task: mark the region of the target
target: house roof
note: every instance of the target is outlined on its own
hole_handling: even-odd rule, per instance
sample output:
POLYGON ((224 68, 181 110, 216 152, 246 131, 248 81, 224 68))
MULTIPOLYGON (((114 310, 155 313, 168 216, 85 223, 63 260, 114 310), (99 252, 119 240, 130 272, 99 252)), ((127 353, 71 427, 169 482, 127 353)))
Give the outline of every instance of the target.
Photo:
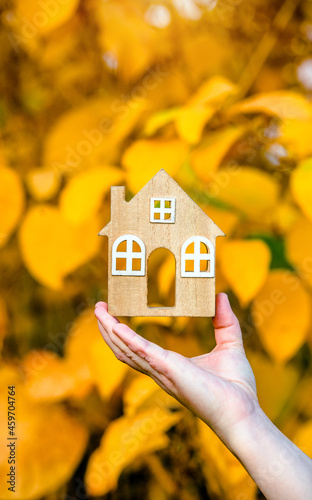
MULTIPOLYGON (((214 225, 214 232, 216 236, 225 236, 225 234, 210 218, 187 194, 179 185, 164 169, 160 169, 140 191, 128 202, 125 203, 134 206, 140 197, 144 196, 145 191, 149 191, 150 184, 165 186, 166 192, 166 196, 168 196, 168 187, 173 186, 175 193, 177 190, 181 191, 181 195, 185 197, 195 206, 199 213, 201 217, 204 215, 207 220, 207 225, 214 225)), ((99 233, 99 235, 109 235, 111 227, 113 221, 110 221, 99 233)), ((156 197, 162 195, 158 187, 158 192, 154 192, 156 197)), ((120 185, 120 189, 124 189, 124 187, 120 185)))

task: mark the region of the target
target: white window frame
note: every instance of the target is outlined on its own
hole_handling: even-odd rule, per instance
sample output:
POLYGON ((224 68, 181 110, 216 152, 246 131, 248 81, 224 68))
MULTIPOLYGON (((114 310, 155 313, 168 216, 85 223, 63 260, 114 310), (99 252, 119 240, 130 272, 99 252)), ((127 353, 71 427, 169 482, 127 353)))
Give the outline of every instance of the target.
POLYGON ((112 275, 135 276, 145 276, 145 246, 142 240, 136 236, 130 234, 126 234, 119 237, 114 241, 112 248, 112 275), (116 267, 117 262, 117 258, 126 258, 126 270, 117 270, 116 267), (133 258, 140 259, 141 263, 141 270, 132 270, 133 258), (126 240, 126 251, 122 252, 117 250, 120 243, 124 242, 126 240), (133 252, 133 242, 136 242, 140 247, 140 252, 133 252))
POLYGON ((195 236, 188 239, 183 243, 181 251, 181 277, 215 277, 215 255, 214 246, 211 241, 204 237, 200 236, 195 236), (200 261, 206 261, 210 262, 209 271, 200 271, 200 261), (190 260, 194 261, 194 271, 186 271, 186 260, 190 260), (200 253, 200 245, 201 241, 209 249, 210 253, 200 253), (192 243, 194 243, 194 253, 186 253, 187 247, 192 243))
POLYGON ((175 198, 152 197, 150 201, 150 222, 155 223, 175 223, 175 198), (171 208, 165 208, 165 202, 171 202, 171 208), (155 200, 160 202, 160 207, 154 207, 155 200), (165 214, 171 214, 170 219, 165 219, 165 214), (160 214, 160 218, 155 220, 155 214, 160 214))

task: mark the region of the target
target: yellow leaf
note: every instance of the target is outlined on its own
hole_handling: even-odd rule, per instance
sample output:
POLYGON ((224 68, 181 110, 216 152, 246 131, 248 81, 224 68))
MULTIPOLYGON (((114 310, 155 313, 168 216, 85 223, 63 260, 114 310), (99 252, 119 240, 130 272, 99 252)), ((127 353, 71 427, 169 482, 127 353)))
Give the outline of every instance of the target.
POLYGON ((22 0, 17 0, 16 8, 20 23, 20 34, 26 38, 31 38, 39 34, 44 35, 48 34, 69 20, 75 12, 79 4, 79 0, 68 0, 59 2, 42 2, 39 0, 30 0, 26 2, 22 0))
POLYGON ((43 201, 48 200, 54 197, 57 193, 60 187, 60 177, 52 169, 48 168, 36 168, 31 170, 27 173, 26 180, 27 186, 30 193, 33 198, 38 201, 43 201))
POLYGON ((254 351, 250 351, 246 354, 254 372, 257 384, 257 393, 261 407, 271 420, 275 420, 283 410, 288 401, 292 396, 297 387, 300 377, 298 370, 289 364, 285 365, 276 364, 259 352, 254 351))
MULTIPOLYGON (((28 500, 35 500, 53 493, 63 486, 71 478, 83 455, 87 444, 88 434, 86 428, 67 412, 63 407, 56 405, 35 404, 26 398, 23 385, 16 368, 3 365, 0 372, 1 394, 8 394, 8 386, 15 385, 16 389, 15 399, 16 403, 16 435, 17 439, 16 456, 16 486, 14 495, 19 499, 28 500)), ((10 449, 2 446, 0 450, 0 471, 1 477, 7 477, 8 471, 8 456, 10 449)), ((0 399, 0 429, 7 429, 7 418, 8 402, 7 396, 0 399)), ((0 497, 4 499, 9 498, 8 491, 8 484, 4 481, 0 481, 0 497)))
POLYGON ((312 121, 310 120, 306 121, 302 120, 297 120, 294 119, 290 120, 284 120, 281 124, 280 132, 280 136, 279 140, 286 148, 289 151, 299 158, 303 158, 307 156, 312 154, 312 143, 311 139, 312 133, 312 121))
POLYGON ((212 117, 215 111, 213 107, 203 106, 188 106, 186 105, 179 110, 175 119, 175 125, 180 138, 191 144, 195 144, 199 142, 201 138, 203 129, 208 120, 212 117))
POLYGON ((22 257, 27 268, 34 278, 38 280, 41 284, 56 290, 61 289, 64 277, 95 256, 99 248, 99 238, 97 237, 98 229, 102 225, 98 220, 93 218, 83 225, 72 225, 64 219, 61 213, 57 208, 46 205, 34 206, 29 210, 22 224, 19 235, 19 240, 22 257))
POLYGON ((1 208, 0 213, 0 247, 4 246, 13 230, 14 230, 23 212, 25 201, 23 187, 20 179, 17 173, 10 168, 4 166, 0 166, 0 204, 1 208))
POLYGON ((144 135, 148 136, 148 137, 153 135, 160 129, 173 121, 180 111, 180 107, 170 108, 165 110, 159 111, 151 115, 147 120, 143 131, 144 135))
POLYGON ((293 439, 294 443, 306 454, 312 459, 312 419, 306 422, 300 426, 298 430, 296 432, 293 439))
POLYGON ((181 409, 182 407, 180 403, 161 389, 152 379, 144 374, 138 374, 126 389, 123 394, 124 408, 125 413, 130 416, 134 415, 140 411, 146 410, 151 407, 155 408, 156 405, 162 408, 169 409, 181 409))
POLYGON ((220 264, 222 273, 238 298, 244 308, 256 295, 264 283, 268 275, 271 258, 270 252, 266 244, 260 240, 233 240, 224 243, 220 250, 220 264))
POLYGON ((84 382, 86 384, 93 383, 98 389, 102 397, 108 398, 121 382, 129 368, 124 364, 117 360, 102 338, 98 328, 98 324, 93 310, 87 309, 77 318, 70 331, 65 347, 65 357, 66 361, 74 372, 78 383, 84 382))
POLYGON ((124 416, 112 422, 107 428, 101 440, 100 446, 90 457, 85 478, 86 487, 89 494, 96 496, 104 495, 112 489, 116 488, 118 479, 123 469, 131 464, 137 458, 164 448, 169 445, 169 440, 165 433, 170 427, 177 423, 181 416, 177 414, 172 414, 164 409, 156 406, 133 416, 124 416))
POLYGON ((245 113, 264 113, 269 115, 276 116, 282 119, 287 119, 310 120, 312 116, 312 107, 308 100, 305 97, 298 93, 285 90, 279 90, 266 93, 256 94, 232 106, 229 111, 230 114, 245 113))
POLYGON ((108 398, 118 386, 119 386, 128 370, 128 366, 117 359, 111 350, 106 344, 99 334, 98 340, 93 342, 89 347, 89 364, 91 373, 96 381, 100 393, 103 398, 108 398))
MULTIPOLYGON (((239 218, 237 214, 231 211, 225 209, 221 209, 216 207, 212 205, 201 205, 202 210, 223 230, 226 236, 230 236, 233 232, 237 226, 239 222, 239 218)), ((217 244, 227 241, 222 238, 217 244)))
POLYGON ((82 311, 80 315, 75 320, 70 329, 65 345, 65 357, 78 365, 79 364, 85 364, 89 362, 86 355, 90 346, 90 345, 102 338, 99 330, 97 321, 94 314, 94 310, 89 308, 82 311), (88 342, 86 344, 86 338, 88 338, 88 342))
POLYGON ((300 207, 303 213, 312 221, 312 158, 309 158, 300 163, 295 170, 292 171, 290 185, 293 196, 295 200, 300 207))
POLYGON ((244 500, 254 500, 257 488, 255 483, 251 479, 247 472, 238 460, 226 447, 211 429, 205 423, 198 419, 198 436, 197 445, 203 464, 203 470, 209 491, 214 498, 221 498, 225 500, 235 500, 239 498, 244 498, 244 500))
POLYGON ((124 182, 124 173, 119 169, 109 166, 104 167, 97 167, 91 168, 84 172, 79 173, 75 177, 71 178, 67 185, 63 190, 60 197, 60 209, 64 217, 70 222, 74 224, 80 224, 84 223, 89 219, 96 216, 103 200, 103 196, 109 192, 112 185, 117 185, 124 182))
POLYGON ((58 175, 75 173, 83 168, 112 163, 118 160, 120 154, 118 147, 122 140, 127 137, 139 119, 146 106, 146 99, 130 100, 124 103, 118 95, 110 94, 110 97, 93 99, 86 104, 62 115, 51 129, 45 142, 44 157, 44 164, 53 170, 58 175))
POLYGON ((238 89, 236 85, 235 85, 229 80, 220 75, 216 75, 203 82, 197 90, 191 97, 187 103, 194 106, 210 103, 216 104, 216 103, 220 104, 229 95, 236 93, 238 89))
POLYGON ((125 152, 122 159, 122 163, 126 167, 127 171, 126 177, 128 186, 135 195, 150 179, 154 175, 162 168, 173 177, 178 170, 186 156, 187 151, 187 147, 182 141, 176 140, 139 140, 134 142, 125 152))
POLYGON ((265 284, 255 299, 252 305, 252 314, 253 322, 258 331, 260 339, 266 350, 275 361, 279 363, 283 363, 287 361, 296 354, 306 339, 307 334, 310 322, 310 299, 309 295, 302 285, 301 281, 296 275, 289 271, 283 270, 272 270, 265 284))
POLYGON ((217 199, 241 211, 250 218, 254 217, 258 218, 266 211, 271 210, 277 202, 279 191, 279 185, 273 176, 252 167, 230 167, 223 169, 216 173, 208 186, 208 193, 212 197, 217 199))
POLYGON ((292 226, 295 222, 300 216, 300 212, 293 204, 286 200, 279 202, 279 203, 271 213, 271 221, 274 228, 279 232, 283 234, 287 233, 292 226))
POLYGON ((124 410, 126 415, 134 415, 146 400, 148 399, 158 391, 159 387, 152 378, 148 377, 144 374, 138 374, 124 392, 123 398, 124 406, 124 410))
POLYGON ((215 132, 211 132, 207 138, 207 142, 203 145, 196 149, 191 153, 190 160, 195 172, 202 181, 209 182, 219 166, 222 160, 231 147, 244 132, 244 127, 228 127, 215 132))
POLYGON ((215 76, 204 82, 187 102, 186 106, 170 108, 153 114, 147 121, 144 130, 144 135, 151 136, 159 129, 175 120, 176 126, 181 138, 191 143, 196 143, 200 138, 203 127, 208 120, 228 95, 236 92, 237 87, 228 80, 220 76, 215 76), (208 103, 210 106, 203 106, 208 103), (195 127, 194 131, 192 127, 195 127))
POLYGON ((295 266, 298 273, 304 282, 312 288, 312 222, 304 217, 298 217, 288 232, 285 239, 286 249, 286 254, 289 261, 295 266))
POLYGON ((90 380, 82 376, 83 368, 81 365, 73 364, 49 351, 39 350, 34 350, 29 353, 23 361, 22 366, 26 376, 25 389, 29 397, 34 401, 39 401, 48 403, 52 403, 64 400, 73 396, 82 396, 86 395, 90 388, 90 380))
MULTIPOLYGON (((38 350, 31 351, 24 359, 22 364, 26 377, 26 388, 28 396, 33 400, 47 402, 56 402, 71 398, 80 399, 88 394, 95 385, 103 398, 109 398, 113 392, 120 384, 129 368, 117 359, 101 337, 93 310, 88 309, 77 318, 70 331, 65 345, 64 358, 61 358, 50 351, 38 350)), ((56 336, 55 341, 59 343, 60 339, 56 336)), ((51 339, 53 344, 53 335, 51 339)))

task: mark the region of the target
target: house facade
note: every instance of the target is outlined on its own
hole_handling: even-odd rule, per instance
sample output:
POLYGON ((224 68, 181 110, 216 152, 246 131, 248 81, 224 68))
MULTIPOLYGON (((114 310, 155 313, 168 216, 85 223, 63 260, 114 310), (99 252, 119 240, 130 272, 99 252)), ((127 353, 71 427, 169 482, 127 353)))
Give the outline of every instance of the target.
POLYGON ((108 278, 108 307, 110 314, 122 316, 215 316, 215 249, 217 236, 224 236, 223 232, 162 168, 129 202, 125 201, 125 186, 111 187, 111 220, 99 234, 108 236, 109 241, 108 278), (149 307, 147 301, 147 284, 149 256, 156 248, 166 248, 172 252, 176 261, 176 291, 174 307, 149 307))

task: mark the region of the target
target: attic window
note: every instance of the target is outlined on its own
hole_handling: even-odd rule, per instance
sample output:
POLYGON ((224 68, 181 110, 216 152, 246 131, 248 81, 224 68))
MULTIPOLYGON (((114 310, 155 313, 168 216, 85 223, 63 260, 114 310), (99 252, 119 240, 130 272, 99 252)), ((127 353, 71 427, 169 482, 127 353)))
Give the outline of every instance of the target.
POLYGON ((175 223, 175 198, 151 198, 150 205, 150 222, 157 223, 175 223))
POLYGON ((123 235, 116 239, 112 248, 112 275, 137 276, 145 276, 145 245, 141 239, 133 235, 123 235))
POLYGON ((214 247, 210 240, 204 237, 198 236, 187 239, 182 246, 181 253, 181 277, 215 277, 215 269, 214 271, 215 264, 214 247))

